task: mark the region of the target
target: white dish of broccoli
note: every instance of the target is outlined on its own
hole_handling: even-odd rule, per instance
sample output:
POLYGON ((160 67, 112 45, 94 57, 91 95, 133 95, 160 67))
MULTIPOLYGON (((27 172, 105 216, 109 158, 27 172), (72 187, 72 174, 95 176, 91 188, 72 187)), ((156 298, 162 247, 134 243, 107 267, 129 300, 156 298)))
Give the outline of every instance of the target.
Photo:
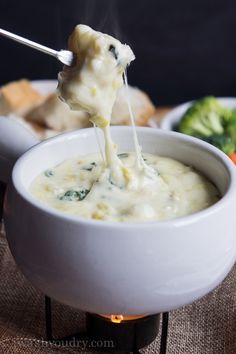
POLYGON ((160 124, 161 129, 176 131, 199 138, 217 147, 230 156, 236 164, 236 98, 216 98, 212 96, 207 96, 195 101, 188 102, 179 106, 174 109, 163 118, 160 124))

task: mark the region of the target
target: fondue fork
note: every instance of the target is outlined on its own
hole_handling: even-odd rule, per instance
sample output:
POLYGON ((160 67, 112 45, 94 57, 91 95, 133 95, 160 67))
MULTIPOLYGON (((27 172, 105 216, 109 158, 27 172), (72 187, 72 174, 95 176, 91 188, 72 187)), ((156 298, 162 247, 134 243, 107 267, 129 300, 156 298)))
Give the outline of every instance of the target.
POLYGON ((0 28, 0 35, 4 36, 32 48, 40 51, 44 53, 52 56, 56 58, 62 63, 68 66, 72 66, 75 62, 76 56, 73 52, 66 50, 61 50, 57 51, 55 50, 35 42, 22 37, 0 28))

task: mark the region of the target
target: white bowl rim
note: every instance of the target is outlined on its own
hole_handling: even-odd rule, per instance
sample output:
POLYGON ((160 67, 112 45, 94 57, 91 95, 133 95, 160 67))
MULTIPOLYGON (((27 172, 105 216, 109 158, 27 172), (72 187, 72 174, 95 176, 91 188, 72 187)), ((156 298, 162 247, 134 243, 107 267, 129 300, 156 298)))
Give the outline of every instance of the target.
MULTIPOLYGON (((205 142, 197 138, 176 132, 159 129, 155 129, 148 127, 137 127, 137 132, 142 131, 150 131, 155 132, 159 135, 176 136, 187 142, 193 143, 201 148, 207 150, 220 160, 228 172, 230 179, 230 183, 226 192, 222 198, 210 207, 189 215, 168 220, 160 221, 127 222, 121 222, 101 220, 97 220, 86 218, 71 214, 66 214, 43 203, 38 201, 21 182, 18 176, 25 159, 35 150, 40 148, 41 146, 50 145, 59 140, 62 142, 67 138, 72 138, 75 136, 86 133, 92 132, 94 128, 87 128, 61 134, 50 138, 32 147, 19 158, 14 166, 12 174, 12 182, 16 190, 24 200, 25 200, 34 207, 56 218, 74 223, 83 224, 87 224, 98 227, 113 227, 121 229, 125 229, 137 227, 146 229, 155 227, 162 228, 178 227, 182 225, 190 224, 196 222, 201 217, 207 217, 224 207, 225 203, 229 203, 233 197, 232 191, 236 189, 236 173, 234 164, 224 153, 212 145, 205 142)), ((133 128, 132 127, 122 126, 114 126, 110 129, 119 131, 130 130, 133 128)))

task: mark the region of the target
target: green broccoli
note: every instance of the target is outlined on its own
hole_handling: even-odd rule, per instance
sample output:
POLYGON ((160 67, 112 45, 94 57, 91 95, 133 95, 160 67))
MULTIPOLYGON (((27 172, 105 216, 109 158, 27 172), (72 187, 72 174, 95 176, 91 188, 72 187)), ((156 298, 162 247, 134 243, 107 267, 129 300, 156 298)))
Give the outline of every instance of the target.
POLYGON ((234 143, 236 144, 236 109, 234 109, 233 111, 232 109, 231 115, 228 122, 227 123, 225 129, 225 133, 229 136, 230 136, 234 143))
POLYGON ((180 123, 178 128, 179 132, 189 135, 200 137, 208 137, 215 134, 219 135, 224 133, 224 127, 229 118, 231 114, 230 110, 222 106, 215 97, 211 96, 207 96, 194 102, 191 106, 186 112, 183 116, 180 123))
POLYGON ((232 121, 236 122, 236 108, 234 108, 231 112, 231 114, 229 118, 229 122, 234 122, 232 121))
POLYGON ((235 144, 233 140, 228 136, 224 135, 212 135, 212 136, 204 138, 201 139, 215 146, 221 150, 228 155, 234 152, 235 150, 235 144))
POLYGON ((230 122, 227 126, 225 130, 226 134, 230 137, 235 144, 236 144, 236 121, 234 122, 230 122))

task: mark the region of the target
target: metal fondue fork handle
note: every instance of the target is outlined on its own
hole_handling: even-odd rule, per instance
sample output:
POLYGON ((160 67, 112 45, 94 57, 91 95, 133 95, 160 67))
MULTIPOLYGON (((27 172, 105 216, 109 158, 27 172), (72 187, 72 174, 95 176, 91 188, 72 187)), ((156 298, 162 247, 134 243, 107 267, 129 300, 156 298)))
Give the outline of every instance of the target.
POLYGON ((40 51, 44 53, 52 56, 58 59, 59 61, 68 66, 72 66, 74 62, 76 57, 75 54, 70 51, 66 50, 62 50, 58 51, 55 50, 35 42, 22 37, 0 28, 0 35, 4 36, 20 43, 40 51))

